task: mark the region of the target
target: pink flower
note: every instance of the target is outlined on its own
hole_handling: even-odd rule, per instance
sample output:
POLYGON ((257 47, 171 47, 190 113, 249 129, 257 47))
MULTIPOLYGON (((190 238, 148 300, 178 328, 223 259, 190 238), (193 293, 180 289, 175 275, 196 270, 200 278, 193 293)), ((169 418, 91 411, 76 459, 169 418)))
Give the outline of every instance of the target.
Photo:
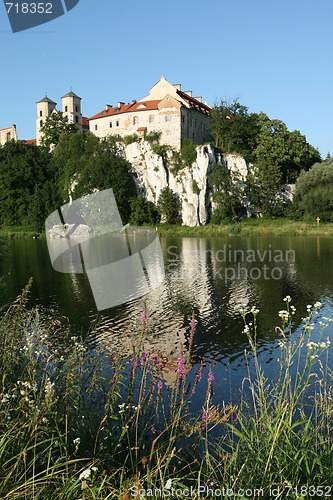
POLYGON ((147 324, 148 320, 148 315, 147 311, 145 311, 142 313, 142 317, 141 320, 142 324, 147 324))

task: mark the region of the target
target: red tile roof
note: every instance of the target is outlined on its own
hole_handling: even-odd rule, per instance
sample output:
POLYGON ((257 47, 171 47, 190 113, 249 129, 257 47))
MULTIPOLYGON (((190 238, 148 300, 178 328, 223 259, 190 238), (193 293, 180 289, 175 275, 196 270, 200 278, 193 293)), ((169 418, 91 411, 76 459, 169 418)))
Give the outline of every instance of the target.
POLYGON ((127 104, 120 107, 121 108, 115 107, 111 107, 107 110, 104 110, 88 119, 91 120, 99 118, 103 118, 107 116, 110 117, 114 115, 125 113, 127 112, 153 110, 158 109, 158 105, 162 100, 151 100, 149 101, 141 101, 131 104, 127 104))
POLYGON ((21 141, 26 144, 37 145, 37 141, 36 139, 30 139, 32 140, 27 140, 21 141))
POLYGON ((139 132, 140 131, 141 132, 142 131, 146 131, 147 129, 147 127, 140 127, 136 130, 139 132))
POLYGON ((89 126, 89 122, 87 117, 82 117, 82 126, 90 127, 89 126))
POLYGON ((191 97, 187 94, 179 90, 177 90, 177 94, 189 104, 197 110, 206 114, 208 113, 209 114, 211 108, 196 99, 191 97))

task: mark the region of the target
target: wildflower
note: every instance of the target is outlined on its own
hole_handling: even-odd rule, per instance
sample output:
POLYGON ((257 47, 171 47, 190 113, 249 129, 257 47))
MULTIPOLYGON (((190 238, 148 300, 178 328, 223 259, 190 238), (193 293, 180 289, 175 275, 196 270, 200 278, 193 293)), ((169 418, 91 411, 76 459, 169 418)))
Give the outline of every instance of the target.
POLYGON ((73 440, 73 444, 77 445, 78 446, 80 445, 81 441, 80 437, 77 438, 73 440))
POLYGON ((212 372, 210 370, 208 377, 208 383, 211 384, 214 380, 214 376, 212 372))
POLYGON ((162 389, 163 383, 163 376, 161 375, 160 374, 159 379, 157 386, 158 384, 158 390, 160 391, 162 389))
POLYGON ((154 426, 152 426, 151 429, 152 434, 155 434, 156 432, 156 430, 154 426))
POLYGON ((47 396, 51 395, 53 393, 53 389, 55 385, 53 382, 52 384, 50 380, 47 376, 45 384, 45 392, 47 396))
POLYGON ((192 383, 188 383, 188 384, 185 390, 184 395, 187 396, 189 392, 191 384, 192 383))
POLYGON ((133 374, 134 371, 137 366, 138 359, 137 356, 134 356, 134 357, 131 363, 131 369, 130 374, 133 374))
POLYGON ((145 352, 143 352, 141 356, 141 363, 144 364, 147 362, 147 353, 145 352))
POLYGON ((118 406, 121 410, 122 409, 125 407, 125 403, 121 403, 123 404, 119 404, 118 406))
POLYGON ((156 359, 154 365, 156 370, 159 370, 161 367, 161 361, 160 359, 156 359))
POLYGON ((165 486, 165 488, 166 490, 170 490, 171 488, 172 483, 172 479, 169 478, 166 483, 165 486))
POLYGON ((79 476, 79 479, 82 480, 88 479, 90 477, 92 470, 90 469, 86 469, 86 470, 82 472, 79 476))
POLYGON ((42 418, 42 423, 47 424, 48 424, 49 420, 48 422, 48 419, 45 417, 42 418))
POLYGON ((197 372, 195 381, 196 383, 200 382, 200 381, 202 377, 203 372, 203 368, 204 367, 200 366, 197 372))
POLYGON ((314 306, 316 309, 321 307, 322 305, 322 303, 318 301, 314 304, 314 306))
POLYGON ((311 360, 313 360, 319 357, 318 355, 312 355, 311 358, 311 360))
POLYGON ((278 314, 280 318, 284 321, 287 321, 288 320, 290 315, 289 316, 289 312, 285 310, 280 310, 278 314))
POLYGON ((184 379, 185 377, 185 368, 184 353, 182 350, 177 360, 178 365, 177 372, 176 371, 178 378, 179 376, 178 386, 180 382, 180 381, 184 379))
POLYGON ((291 311, 291 314, 294 315, 296 311, 296 308, 293 306, 290 307, 291 311))
POLYGON ((147 311, 144 311, 142 314, 142 316, 141 321, 143 325, 146 324, 147 324, 148 320, 148 315, 147 311))
POLYGON ((255 315, 259 314, 260 310, 255 307, 254 306, 252 307, 250 312, 254 315, 255 315))
POLYGON ((290 296, 288 295, 282 300, 288 303, 292 300, 290 296))

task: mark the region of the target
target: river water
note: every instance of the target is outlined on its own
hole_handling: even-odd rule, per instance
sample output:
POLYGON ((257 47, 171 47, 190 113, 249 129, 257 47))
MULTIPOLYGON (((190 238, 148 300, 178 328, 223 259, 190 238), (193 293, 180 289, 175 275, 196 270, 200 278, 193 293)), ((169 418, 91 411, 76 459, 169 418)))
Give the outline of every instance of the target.
MULTIPOLYGON (((237 309, 239 305, 256 306, 260 311, 258 318, 258 353, 267 378, 273 378, 278 368, 280 332, 275 327, 282 324, 277 312, 286 308, 283 298, 289 294, 296 309, 293 319, 293 333, 288 335, 298 337, 307 305, 322 302, 321 315, 333 318, 333 239, 322 237, 227 237, 183 238, 162 236, 160 240, 163 252, 166 275, 164 281, 158 288, 141 298, 98 313, 86 274, 64 274, 54 271, 49 258, 46 241, 25 239, 9 240, 6 259, 0 265, 0 271, 6 281, 2 289, 2 303, 10 301, 18 295, 32 276, 33 282, 29 305, 39 305, 45 318, 50 315, 59 319, 65 328, 69 325, 73 335, 80 335, 91 349, 96 345, 126 353, 131 351, 140 331, 142 310, 146 307, 149 320, 149 331, 145 338, 145 349, 153 356, 162 358, 166 384, 174 381, 178 352, 188 349, 189 323, 193 313, 197 323, 191 354, 191 364, 204 363, 207 371, 212 366, 215 378, 214 384, 217 400, 236 399, 247 370, 245 350, 249 350, 248 340, 243 332, 243 321, 237 309)), ((330 324, 323 336, 333 336, 333 328, 330 324)), ((312 340, 318 339, 319 327, 316 323, 312 340)))

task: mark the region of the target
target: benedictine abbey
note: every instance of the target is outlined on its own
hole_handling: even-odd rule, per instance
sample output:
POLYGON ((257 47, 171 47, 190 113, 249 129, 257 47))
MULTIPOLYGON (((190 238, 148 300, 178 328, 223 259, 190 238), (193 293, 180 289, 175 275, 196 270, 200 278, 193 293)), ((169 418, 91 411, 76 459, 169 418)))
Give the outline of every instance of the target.
MULTIPOLYGON (((135 134, 141 137, 152 132, 160 133, 159 142, 176 150, 180 150, 183 138, 187 138, 198 144, 202 144, 211 140, 210 125, 210 107, 207 102, 203 103, 201 97, 193 97, 191 91, 182 91, 180 84, 172 85, 163 76, 150 90, 147 96, 127 104, 118 101, 116 105, 107 104, 103 110, 89 118, 82 116, 81 109, 81 98, 72 91, 62 97, 62 114, 67 117, 69 123, 73 123, 83 132, 90 132, 101 138, 111 135, 118 135, 122 137, 135 134)), ((36 139, 25 142, 40 145, 42 137, 41 130, 47 119, 56 109, 57 103, 46 97, 37 102, 36 139)), ((0 145, 12 139, 17 140, 16 128, 14 124, 11 128, 0 130, 0 145)))

